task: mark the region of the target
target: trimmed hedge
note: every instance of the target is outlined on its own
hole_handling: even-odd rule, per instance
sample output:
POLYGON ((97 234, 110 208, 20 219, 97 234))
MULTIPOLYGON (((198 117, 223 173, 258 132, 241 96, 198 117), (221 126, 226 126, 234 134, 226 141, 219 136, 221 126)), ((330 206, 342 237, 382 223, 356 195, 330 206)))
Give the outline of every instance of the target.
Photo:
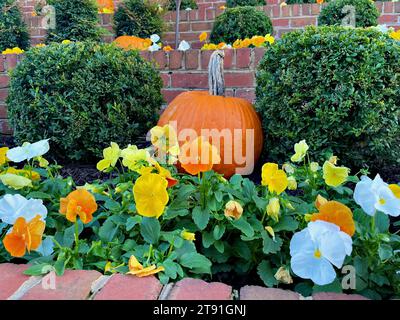
POLYGON ((268 50, 259 66, 256 93, 257 99, 256 108, 261 114, 266 135, 265 156, 275 161, 284 161, 293 151, 293 144, 305 138, 321 158, 326 151, 334 151, 343 162, 359 168, 368 164, 374 168, 399 164, 400 154, 400 66, 398 62, 400 58, 400 44, 386 35, 372 28, 366 29, 329 26, 329 27, 309 27, 304 31, 290 32, 268 50))
POLYGON ((49 0, 47 4, 55 6, 56 18, 56 28, 54 29, 48 30, 47 41, 48 43, 53 41, 58 42, 65 40, 78 41, 101 41, 101 36, 104 31, 99 27, 98 8, 97 4, 92 0, 49 0))
POLYGON ((29 35, 26 24, 23 22, 21 13, 17 4, 16 0, 0 0, 0 53, 8 48, 18 47, 25 50, 29 47, 29 35))
POLYGON ((164 28, 164 21, 159 10, 159 7, 142 0, 125 0, 119 7, 115 13, 114 18, 114 28, 117 36, 127 35, 136 36, 143 38, 147 38, 154 34, 162 35, 161 34, 164 28))
POLYGON ((266 5, 266 1, 264 0, 227 0, 226 3, 227 7, 230 8, 240 6, 262 6, 266 5))
POLYGON ((89 161, 101 154, 103 148, 113 141, 123 145, 136 142, 145 135, 150 128, 157 123, 159 109, 163 101, 161 93, 162 79, 151 63, 144 61, 137 51, 124 51, 110 44, 82 43, 54 44, 41 48, 33 48, 28 52, 23 60, 12 72, 9 95, 7 101, 9 117, 17 142, 35 141, 45 138, 51 138, 52 149, 57 159, 89 161))
POLYGON ((267 34, 272 34, 273 29, 270 18, 262 11, 258 10, 254 7, 248 6, 241 7, 229 8, 225 10, 226 11, 216 18, 211 34, 210 39, 211 43, 218 43, 223 42, 232 44, 235 40, 239 39, 250 38, 256 35, 260 35, 263 36, 267 34))
POLYGON ((320 26, 327 25, 341 25, 344 17, 348 14, 346 13, 342 13, 342 9, 347 5, 354 6, 355 8, 355 27, 363 27, 376 26, 378 23, 378 19, 380 15, 378 10, 375 5, 374 1, 368 0, 336 0, 334 1, 330 1, 327 6, 323 7, 321 11, 318 19, 318 23, 320 26))

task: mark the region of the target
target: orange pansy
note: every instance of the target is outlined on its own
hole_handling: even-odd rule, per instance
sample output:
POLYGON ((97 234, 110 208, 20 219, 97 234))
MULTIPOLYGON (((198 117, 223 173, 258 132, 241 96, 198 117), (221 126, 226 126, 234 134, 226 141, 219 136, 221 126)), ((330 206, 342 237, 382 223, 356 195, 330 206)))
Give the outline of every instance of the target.
POLYGON ((202 136, 201 136, 190 142, 187 142, 182 146, 180 155, 179 156, 179 160, 182 167, 185 171, 192 175, 196 175, 201 172, 206 172, 211 170, 214 164, 219 164, 221 160, 219 153, 216 147, 211 144, 202 136))
POLYGON ((329 201, 319 207, 319 213, 316 213, 311 216, 311 221, 322 220, 328 222, 333 223, 340 227, 341 231, 346 232, 349 236, 353 236, 355 232, 355 224, 353 218, 352 210, 345 205, 339 202, 335 201, 329 201))
POLYGON ((19 217, 16 221, 11 232, 6 235, 3 242, 5 249, 9 252, 11 256, 16 257, 23 257, 27 251, 34 250, 38 248, 41 245, 43 233, 45 229, 45 223, 40 220, 42 216, 38 215, 27 223, 24 217, 19 217))
POLYGON ((97 210, 97 204, 93 195, 88 191, 84 189, 79 189, 72 192, 65 198, 60 198, 60 208, 59 212, 64 215, 66 215, 67 220, 74 222, 76 221, 76 217, 79 216, 81 220, 84 224, 89 223, 93 218, 92 214, 97 210))

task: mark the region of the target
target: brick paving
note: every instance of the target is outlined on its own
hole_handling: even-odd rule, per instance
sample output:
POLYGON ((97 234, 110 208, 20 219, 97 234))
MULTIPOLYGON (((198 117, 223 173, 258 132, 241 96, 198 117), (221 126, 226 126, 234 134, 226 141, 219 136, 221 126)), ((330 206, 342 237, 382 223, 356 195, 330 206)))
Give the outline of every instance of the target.
POLYGON ((109 276, 104 276, 97 271, 77 270, 67 270, 62 277, 57 277, 53 274, 42 277, 30 277, 22 274, 28 266, 6 263, 0 265, 0 300, 366 300, 364 296, 333 293, 318 293, 306 298, 292 291, 274 288, 268 288, 257 286, 244 286, 238 291, 225 284, 216 282, 208 283, 202 280, 188 278, 163 286, 155 276, 140 278, 128 275, 116 274, 109 276))

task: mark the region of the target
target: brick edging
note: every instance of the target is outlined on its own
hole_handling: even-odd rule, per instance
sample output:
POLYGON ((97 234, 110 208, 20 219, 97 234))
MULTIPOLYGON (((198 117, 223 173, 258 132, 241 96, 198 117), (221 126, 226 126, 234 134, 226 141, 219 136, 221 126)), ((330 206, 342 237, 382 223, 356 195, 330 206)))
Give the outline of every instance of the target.
POLYGON ((238 291, 225 284, 217 282, 208 283, 203 280, 188 278, 163 286, 155 276, 140 278, 128 275, 116 274, 109 276, 103 276, 98 271, 72 270, 67 270, 62 278, 51 274, 41 277, 30 277, 22 274, 28 265, 19 265, 8 263, 0 264, 0 300, 234 300, 359 300, 368 300, 364 297, 356 294, 351 295, 334 293, 318 293, 306 298, 292 291, 274 288, 268 288, 257 286, 245 286, 238 291))

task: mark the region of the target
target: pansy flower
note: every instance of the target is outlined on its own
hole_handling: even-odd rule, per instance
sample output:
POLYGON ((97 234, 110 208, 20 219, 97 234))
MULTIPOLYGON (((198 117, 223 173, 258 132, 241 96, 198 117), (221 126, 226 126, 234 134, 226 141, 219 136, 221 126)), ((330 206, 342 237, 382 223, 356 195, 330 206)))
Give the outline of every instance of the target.
POLYGON ((94 197, 90 192, 85 189, 78 189, 73 191, 65 198, 60 198, 60 207, 59 212, 66 216, 67 220, 71 222, 75 222, 78 216, 84 224, 91 222, 93 218, 93 213, 97 211, 97 205, 96 201, 94 197))
POLYGON ((136 275, 134 276, 140 277, 144 277, 152 275, 165 270, 165 268, 161 266, 159 267, 154 266, 156 265, 152 265, 150 266, 145 268, 137 259, 134 255, 132 255, 129 260, 129 265, 128 263, 129 268, 129 272, 126 274, 136 275))
POLYGON ((47 208, 43 205, 43 201, 39 199, 27 199, 21 195, 17 194, 13 195, 7 194, 0 199, 0 220, 7 224, 14 225, 14 224, 18 218, 23 217, 26 221, 30 221, 38 215, 39 215, 44 222, 47 216, 47 208))
POLYGON ((23 161, 32 159, 43 155, 47 153, 50 148, 49 143, 49 139, 45 139, 34 143, 25 143, 21 146, 13 148, 8 151, 6 155, 9 160, 18 163, 23 161))
POLYGON ((299 162, 303 160, 306 155, 309 148, 309 147, 304 139, 298 143, 296 143, 294 147, 295 153, 291 158, 291 161, 294 162, 299 162))
POLYGON ((339 167, 335 166, 332 162, 328 161, 326 161, 323 166, 323 177, 327 185, 333 187, 337 187, 346 182, 349 174, 349 168, 345 167, 339 167))
POLYGON ((280 170, 277 164, 273 163, 265 163, 262 168, 262 186, 268 186, 268 189, 271 193, 274 192, 278 195, 285 191, 288 186, 288 179, 286 173, 282 170, 280 170))
POLYGON ((121 152, 120 148, 119 147, 117 143, 111 142, 111 146, 103 150, 103 159, 98 162, 97 165, 97 169, 100 171, 104 171, 110 167, 115 167, 116 164, 120 156, 121 152))

